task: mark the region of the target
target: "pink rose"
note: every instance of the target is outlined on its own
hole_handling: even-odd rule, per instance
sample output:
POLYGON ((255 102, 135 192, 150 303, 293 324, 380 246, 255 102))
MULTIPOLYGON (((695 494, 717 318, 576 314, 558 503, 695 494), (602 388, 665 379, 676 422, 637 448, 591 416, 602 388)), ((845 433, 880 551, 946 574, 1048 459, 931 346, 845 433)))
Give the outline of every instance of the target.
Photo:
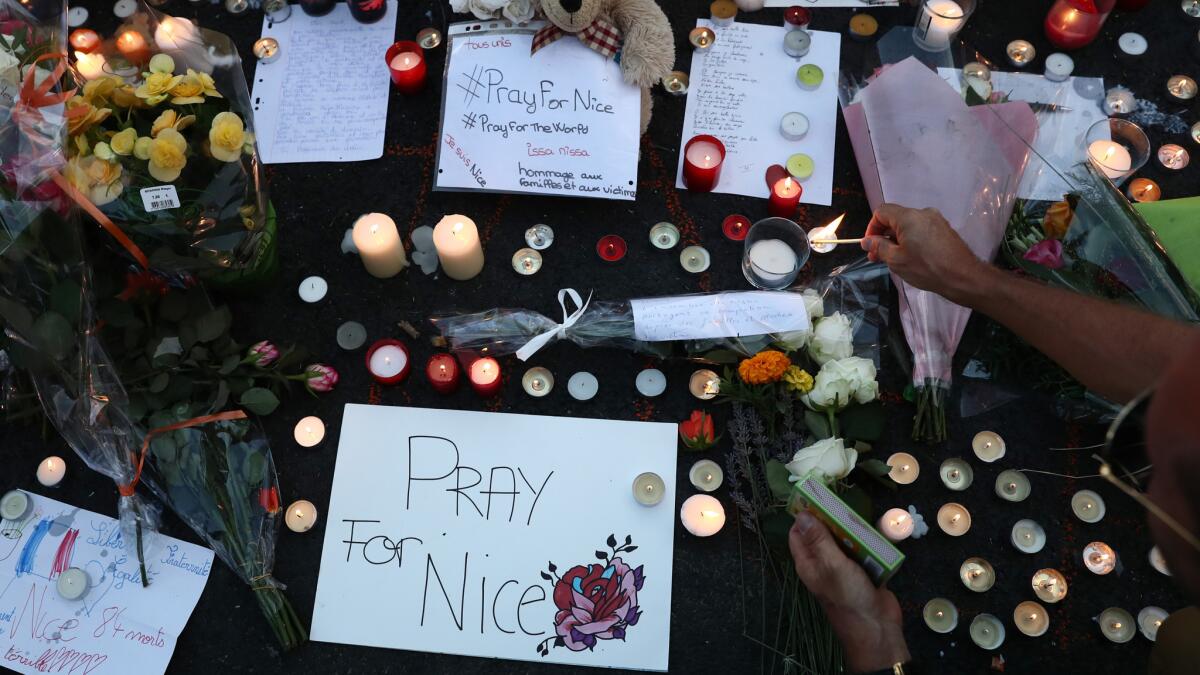
POLYGON ((1046 239, 1029 248, 1024 255, 1023 258, 1051 269, 1058 269, 1064 266, 1063 257, 1063 246, 1060 240, 1054 239, 1046 239))
POLYGON ((316 392, 328 392, 332 390, 339 380, 338 372, 331 366, 324 364, 313 364, 306 367, 304 375, 306 387, 311 391, 316 392))
POLYGON ((552 597, 558 609, 555 618, 556 633, 564 646, 573 651, 580 651, 594 648, 598 640, 624 639, 629 626, 636 625, 641 615, 637 595, 644 582, 642 567, 632 569, 617 556, 605 564, 592 564, 573 567, 556 583, 552 597))
POLYGON ((280 355, 278 348, 271 342, 265 340, 257 343, 250 347, 243 362, 252 364, 259 368, 265 368, 278 359, 280 355))

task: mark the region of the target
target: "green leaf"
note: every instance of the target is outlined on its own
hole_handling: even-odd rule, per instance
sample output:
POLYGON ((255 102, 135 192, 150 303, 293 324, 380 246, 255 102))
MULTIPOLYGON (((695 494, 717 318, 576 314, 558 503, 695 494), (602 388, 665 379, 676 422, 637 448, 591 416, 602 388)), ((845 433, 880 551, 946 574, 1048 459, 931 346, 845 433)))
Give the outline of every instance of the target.
POLYGON ((222 362, 220 369, 218 371, 220 375, 228 375, 234 372, 237 368, 241 360, 237 354, 225 357, 222 362))
POLYGON ((126 302, 118 300, 106 300, 99 303, 97 311, 98 315, 107 325, 118 328, 125 328, 140 325, 141 321, 136 316, 131 305, 126 302))
POLYGON ((183 352, 183 348, 178 337, 164 337, 155 348, 152 357, 152 363, 157 367, 172 366, 178 363, 179 357, 183 352))
POLYGON ((824 440, 832 437, 832 432, 828 420, 824 414, 810 410, 806 410, 804 414, 805 424, 816 440, 824 440))
POLYGON ((76 336, 76 332, 70 322, 58 312, 49 311, 42 315, 34 322, 33 329, 35 344, 47 355, 56 360, 64 358, 71 353, 76 336))
POLYGON ((703 354, 701 359, 717 364, 732 364, 737 363, 743 358, 739 353, 729 350, 713 350, 703 354))
POLYGON ((764 467, 768 485, 774 497, 782 501, 788 500, 792 491, 792 484, 790 481, 791 474, 783 463, 775 459, 769 459, 764 467))
POLYGON ((844 490, 840 496, 844 502, 869 523, 873 522, 872 513, 873 507, 871 499, 867 493, 860 486, 854 486, 844 490))
POLYGON ((159 435, 151 441, 150 448, 156 460, 163 462, 171 462, 175 461, 177 453, 177 447, 175 442, 170 435, 159 435))
POLYGON ((874 477, 882 477, 886 476, 890 473, 891 467, 884 462, 878 459, 871 459, 863 461, 858 461, 857 468, 862 470, 874 477))
POLYGON ((202 362, 207 360, 209 356, 209 353, 208 349, 201 345, 197 345, 192 347, 189 353, 189 358, 197 362, 202 362))
POLYGON ((230 389, 227 383, 223 380, 218 382, 217 390, 214 396, 213 401, 210 407, 211 411, 216 412, 224 409, 228 401, 230 394, 230 389))
POLYGON ((260 387, 253 387, 244 391, 240 396, 238 400, 239 404, 256 414, 261 415, 269 415, 279 406, 279 399, 270 390, 260 387))
POLYGON ((178 323, 182 321, 186 318, 188 311, 188 304, 186 298, 180 293, 176 291, 172 291, 163 297, 159 304, 158 309, 160 317, 167 321, 178 323))
POLYGON ((198 341, 203 342, 215 341, 227 333, 232 323, 232 316, 228 307, 222 306, 199 318, 196 322, 196 336, 198 341))
POLYGON ((285 350, 279 359, 273 364, 273 368, 278 371, 285 371, 295 365, 299 365, 308 357, 308 353, 303 347, 293 346, 285 350))
POLYGON ((0 297, 0 319, 2 319, 18 334, 24 336, 29 336, 32 331, 34 320, 31 312, 23 306, 18 303, 8 299, 0 297))
POLYGON ((56 284, 50 294, 49 303, 51 309, 67 318, 74 325, 78 324, 80 312, 81 294, 81 288, 74 280, 66 279, 56 284))
POLYGON ((865 404, 853 405, 842 411, 838 417, 839 424, 844 438, 869 442, 877 442, 882 437, 886 421, 886 415, 882 405, 878 400, 865 404))
POLYGON ((158 374, 151 379, 148 388, 150 392, 156 393, 160 393, 166 389, 170 381, 170 375, 165 372, 158 374))
POLYGON ((263 454, 256 450, 251 450, 245 457, 243 464, 243 478, 249 485, 258 485, 262 484, 266 477, 267 467, 267 462, 263 454))

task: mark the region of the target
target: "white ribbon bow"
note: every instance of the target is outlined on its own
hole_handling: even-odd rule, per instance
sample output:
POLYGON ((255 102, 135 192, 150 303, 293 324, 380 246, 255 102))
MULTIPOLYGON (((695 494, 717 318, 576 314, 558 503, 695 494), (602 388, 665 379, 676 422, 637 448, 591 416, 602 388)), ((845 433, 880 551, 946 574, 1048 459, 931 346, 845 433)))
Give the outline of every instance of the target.
POLYGON ((531 339, 521 348, 516 352, 516 356, 522 361, 526 361, 538 351, 552 341, 562 336, 565 331, 574 326, 584 313, 590 303, 592 295, 590 292, 587 301, 583 301, 579 293, 573 289, 561 289, 558 293, 558 301, 562 309, 564 318, 563 322, 554 328, 531 339), (578 308, 575 312, 569 314, 565 302, 568 296, 578 308))

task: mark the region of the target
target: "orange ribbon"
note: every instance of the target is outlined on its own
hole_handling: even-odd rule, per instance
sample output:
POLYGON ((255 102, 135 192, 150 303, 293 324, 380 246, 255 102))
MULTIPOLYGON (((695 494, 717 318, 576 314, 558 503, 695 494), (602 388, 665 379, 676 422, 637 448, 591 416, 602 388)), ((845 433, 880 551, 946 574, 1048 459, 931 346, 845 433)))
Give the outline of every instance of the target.
POLYGON ((141 476, 147 451, 154 437, 167 432, 193 427, 213 422, 243 419, 247 417, 246 412, 239 410, 235 410, 198 417, 151 430, 146 436, 141 447, 140 454, 136 465, 134 477, 128 484, 118 484, 118 490, 120 495, 124 497, 132 496, 141 476))
POLYGON ((50 89, 54 87, 65 73, 67 65, 67 55, 62 53, 48 53, 37 57, 25 76, 20 92, 20 100, 26 106, 32 108, 40 108, 62 103, 74 96, 77 90, 73 89, 54 94, 49 93, 50 89), (50 75, 43 80, 41 84, 36 84, 36 64, 50 59, 62 59, 50 75))
POLYGON ((90 215, 115 239, 132 255, 143 268, 149 269, 148 259, 142 250, 109 218, 85 195, 58 172, 51 172, 50 177, 63 191, 67 195, 90 215))

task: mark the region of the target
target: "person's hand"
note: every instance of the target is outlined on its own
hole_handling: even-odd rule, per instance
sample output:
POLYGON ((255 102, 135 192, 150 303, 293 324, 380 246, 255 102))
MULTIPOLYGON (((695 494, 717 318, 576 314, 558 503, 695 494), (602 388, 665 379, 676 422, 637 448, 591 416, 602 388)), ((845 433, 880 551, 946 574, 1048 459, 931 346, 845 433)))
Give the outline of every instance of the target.
POLYGON ((936 209, 913 209, 892 204, 883 204, 873 215, 861 244, 871 261, 886 263, 891 271, 906 282, 918 288, 936 293, 962 305, 990 266, 979 260, 962 239, 936 209))
POLYGON ((910 657, 902 631, 902 612, 896 597, 888 590, 875 587, 860 566, 843 553, 827 528, 808 512, 800 512, 789 534, 789 544, 798 576, 821 604, 843 647, 847 667, 854 672, 867 672, 889 668, 896 663, 908 661, 910 657))

